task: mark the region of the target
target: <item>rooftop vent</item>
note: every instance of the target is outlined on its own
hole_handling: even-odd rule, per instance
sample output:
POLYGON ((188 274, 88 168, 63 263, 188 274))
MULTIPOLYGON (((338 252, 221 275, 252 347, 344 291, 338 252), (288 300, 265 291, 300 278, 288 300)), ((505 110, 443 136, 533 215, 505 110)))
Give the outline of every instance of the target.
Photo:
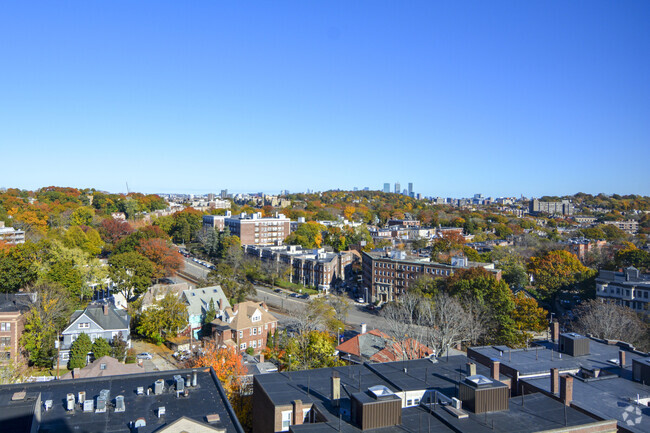
POLYGON ((368 390, 375 398, 387 397, 388 396, 394 395, 394 394, 390 389, 383 385, 378 385, 368 388, 368 390))
POLYGON ((139 418, 135 421, 134 420, 133 427, 135 428, 146 427, 146 422, 145 418, 141 418, 143 417, 139 418))
POLYGON ((124 412, 125 410, 124 396, 120 395, 117 395, 115 401, 115 412, 124 412))
POLYGON ((208 414, 210 415, 206 415, 206 421, 209 423, 215 423, 220 421, 220 415, 218 414, 208 414))
POLYGON ((508 410, 510 391, 508 387, 501 382, 486 377, 481 375, 468 376, 464 381, 459 383, 459 391, 458 398, 462 401, 466 408, 476 413, 481 413, 508 410))
POLYGON ((47 411, 51 409, 53 404, 53 401, 51 400, 46 400, 44 403, 44 407, 46 412, 47 411))
POLYGON ((144 387, 140 386, 142 387, 137 387, 136 390, 136 394, 139 395, 143 395, 144 393, 144 387))
POLYGON ((78 393, 78 403, 81 405, 83 405, 84 401, 85 401, 86 393, 85 391, 81 391, 79 392, 78 393))
POLYGON ((84 401, 83 406, 83 411, 86 412, 94 412, 94 402, 92 399, 88 399, 84 401))
POLYGON ((74 410, 75 401, 75 397, 74 394, 70 393, 68 393, 66 397, 66 408, 69 412, 70 411, 74 410))
POLYGON ((588 338, 576 333, 571 332, 569 333, 564 333, 560 334, 559 339, 559 352, 567 354, 571 356, 581 356, 590 354, 589 340, 588 338))
POLYGON ((165 408, 166 407, 162 406, 158 408, 158 418, 159 418, 165 415, 165 408))
POLYGON ((22 391, 18 392, 15 392, 12 396, 12 401, 17 401, 24 400, 26 396, 26 391, 22 391))
POLYGON ((154 394, 157 395, 162 394, 162 393, 164 389, 164 381, 163 379, 159 379, 155 381, 154 386, 154 394))

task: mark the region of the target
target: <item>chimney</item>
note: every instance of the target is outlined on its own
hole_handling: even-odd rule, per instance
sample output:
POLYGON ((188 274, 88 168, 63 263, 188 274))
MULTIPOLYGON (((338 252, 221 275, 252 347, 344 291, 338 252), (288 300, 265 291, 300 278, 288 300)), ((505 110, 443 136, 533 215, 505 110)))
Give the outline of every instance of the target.
POLYGON ((103 306, 103 313, 106 317, 108 314, 108 306, 109 305, 105 304, 103 306))
POLYGON ((259 355, 259 361, 260 363, 264 362, 264 355, 265 354, 261 353, 259 355))
POLYGON ((303 414, 303 408, 302 401, 300 400, 295 400, 292 402, 293 406, 293 425, 301 425, 303 422, 304 417, 303 414))
POLYGON ((235 313, 236 314, 238 310, 238 304, 237 304, 232 307, 233 313, 235 313))
POLYGON ((551 393, 556 394, 560 393, 559 392, 559 369, 557 368, 551 368, 551 393))
POLYGON ((556 320, 554 320, 551 325, 552 339, 553 342, 558 343, 559 341, 559 322, 556 320))
POLYGON ((338 407, 339 405, 340 393, 340 377, 336 376, 332 376, 331 379, 331 402, 334 407, 338 407))
POLYGON ((361 334, 365 334, 367 331, 367 327, 365 323, 361 323, 360 326, 360 332, 361 334))
POLYGON ((499 381, 500 379, 500 362, 496 360, 492 360, 491 371, 491 376, 493 380, 499 381))
POLYGON ((560 399, 566 406, 570 406, 572 400, 573 388, 573 376, 565 375, 560 377, 561 386, 560 393, 560 399))
POLYGON ((625 351, 621 350, 619 352, 619 366, 622 370, 625 366, 625 351))
POLYGON ((472 376, 476 375, 476 364, 472 363, 473 362, 469 362, 466 364, 467 370, 467 376, 472 376))
POLYGON ((79 378, 79 374, 80 368, 74 368, 72 374, 72 376, 74 379, 79 378))

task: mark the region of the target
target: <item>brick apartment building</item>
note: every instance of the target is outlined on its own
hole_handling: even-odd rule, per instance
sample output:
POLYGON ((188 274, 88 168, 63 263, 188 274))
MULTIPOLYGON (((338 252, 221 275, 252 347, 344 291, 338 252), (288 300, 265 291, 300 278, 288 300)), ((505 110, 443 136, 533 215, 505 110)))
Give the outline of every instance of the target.
POLYGON ((264 302, 246 301, 225 310, 222 319, 217 319, 211 322, 211 334, 213 339, 220 345, 237 348, 241 353, 251 347, 256 352, 260 352, 266 345, 269 332, 274 332, 277 328, 277 318, 268 311, 268 308, 264 302))
POLYGON ((204 230, 213 229, 218 232, 222 232, 225 227, 225 221, 226 215, 204 215, 202 221, 204 230))
POLYGON ((529 212, 532 214, 544 213, 552 215, 573 215, 574 211, 574 206, 571 202, 567 200, 563 200, 560 202, 543 202, 536 199, 531 199, 529 207, 529 212))
POLYGON ((363 286, 369 290, 371 301, 387 302, 395 300, 400 294, 405 293, 409 286, 420 277, 425 275, 436 278, 445 278, 451 276, 455 270, 471 267, 482 267, 494 274, 497 279, 501 279, 501 270, 495 268, 493 263, 486 263, 470 262, 464 257, 457 257, 452 259, 452 264, 444 264, 432 262, 427 258, 416 257, 407 255, 404 251, 393 251, 389 252, 364 252, 362 258, 363 280, 363 286))
POLYGON ((621 230, 631 234, 636 234, 638 231, 639 225, 638 221, 630 220, 625 221, 607 221, 604 223, 615 226, 621 230))
POLYGON ((601 248, 608 243, 604 240, 592 240, 580 238, 573 238, 566 241, 565 245, 565 249, 574 254, 583 262, 586 257, 587 253, 601 248))
POLYGON ((32 294, 4 294, 0 295, 0 364, 11 361, 18 362, 20 355, 20 341, 24 328, 24 315, 28 310, 29 303, 35 301, 36 293, 32 294))
POLYGON ((243 213, 235 217, 230 216, 225 219, 225 226, 229 228, 230 233, 239 237, 242 245, 269 245, 281 243, 290 233, 290 219, 283 215, 278 213, 273 217, 262 218, 261 213, 256 213, 249 215, 243 213))
POLYGON ((351 278, 353 264, 361 258, 356 251, 328 252, 323 249, 306 250, 299 246, 292 245, 286 246, 259 246, 251 245, 244 248, 248 255, 257 257, 266 262, 281 263, 291 268, 290 281, 293 283, 316 287, 320 290, 327 292, 334 283, 351 278))

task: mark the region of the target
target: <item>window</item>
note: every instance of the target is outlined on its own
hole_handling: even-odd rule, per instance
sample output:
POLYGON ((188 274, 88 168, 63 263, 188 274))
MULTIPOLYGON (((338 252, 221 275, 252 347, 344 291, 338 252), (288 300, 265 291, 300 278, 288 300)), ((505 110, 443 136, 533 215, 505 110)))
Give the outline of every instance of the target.
POLYGON ((414 405, 419 405, 420 401, 420 399, 419 398, 415 398, 413 401, 414 405))
POLYGON ((11 338, 9 337, 0 337, 0 347, 4 347, 12 345, 11 344, 11 338))
POLYGON ((11 323, 9 322, 3 322, 1 323, 0 324, 0 331, 10 331, 11 329, 11 323))
POLYGON ((245 343, 241 343, 240 346, 240 350, 245 350, 246 348, 246 343, 244 342, 245 343))
POLYGON ((252 335, 257 335, 257 327, 253 327, 255 328, 252 328, 252 335))
POLYGON ((243 338, 243 331, 239 331, 239 338, 243 338))
POLYGON ((64 360, 68 360, 69 358, 69 353, 67 352, 65 352, 61 354, 61 359, 64 360))
POLYGON ((90 328, 90 323, 88 322, 82 322, 84 323, 79 323, 78 326, 79 329, 86 329, 90 328))
POLYGON ((413 403, 412 399, 408 399, 406 405, 407 406, 412 406, 413 404, 413 403))
POLYGON ((291 423, 292 411, 282 411, 282 427, 281 431, 288 431, 291 423))
POLYGON ((100 370, 104 370, 106 369, 106 365, 105 363, 101 363, 100 366, 100 370))
POLYGON ((257 348, 257 343, 254 339, 251 343, 251 347, 253 348, 257 348))

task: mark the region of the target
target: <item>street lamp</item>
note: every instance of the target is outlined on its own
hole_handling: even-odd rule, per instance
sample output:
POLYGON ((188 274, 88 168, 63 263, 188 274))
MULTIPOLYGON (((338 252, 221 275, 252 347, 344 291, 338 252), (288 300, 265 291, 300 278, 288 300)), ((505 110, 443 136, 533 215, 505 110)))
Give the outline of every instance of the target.
POLYGON ((341 343, 341 335, 340 337, 341 332, 341 328, 339 326, 338 330, 337 341, 337 345, 341 343))
POLYGON ((293 355, 289 354, 289 371, 291 371, 291 362, 292 356, 293 355))

